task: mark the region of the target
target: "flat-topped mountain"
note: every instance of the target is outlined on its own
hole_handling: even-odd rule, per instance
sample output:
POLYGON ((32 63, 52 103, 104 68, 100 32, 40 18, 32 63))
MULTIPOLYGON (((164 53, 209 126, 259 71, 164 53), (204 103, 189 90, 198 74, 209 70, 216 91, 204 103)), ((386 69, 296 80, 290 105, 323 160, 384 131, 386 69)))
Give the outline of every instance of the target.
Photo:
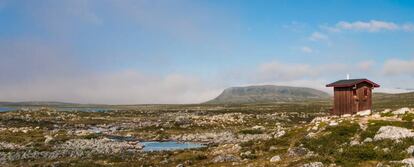
POLYGON ((229 103, 254 103, 277 102, 300 101, 304 100, 329 98, 330 96, 328 93, 318 90, 310 88, 302 87, 279 86, 271 85, 264 85, 262 86, 233 87, 225 89, 219 96, 214 99, 207 102, 208 103, 216 104, 229 103))

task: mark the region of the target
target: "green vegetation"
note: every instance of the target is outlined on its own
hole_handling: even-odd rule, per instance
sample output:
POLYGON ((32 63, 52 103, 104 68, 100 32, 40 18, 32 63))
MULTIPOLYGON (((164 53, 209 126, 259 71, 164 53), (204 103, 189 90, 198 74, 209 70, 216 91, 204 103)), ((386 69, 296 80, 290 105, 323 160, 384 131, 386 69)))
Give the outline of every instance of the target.
POLYGON ((263 130, 257 129, 246 129, 239 131, 239 133, 244 134, 262 134, 265 132, 263 130))
POLYGON ((408 114, 404 114, 402 117, 402 120, 406 121, 410 121, 411 122, 414 118, 414 114, 412 113, 406 113, 408 114))
POLYGON ((309 88, 299 87, 278 86, 270 85, 265 85, 261 86, 236 87, 234 87, 225 89, 218 97, 206 103, 213 104, 234 104, 257 103, 282 102, 301 101, 310 100, 314 100, 329 99, 330 95, 328 93, 318 90, 309 88))
MULTIPOLYGON (((295 101, 264 103, 226 104, 157 105, 99 106, 103 108, 107 107, 115 110, 108 112, 81 112, 71 111, 59 112, 46 108, 34 111, 0 112, 0 142, 16 144, 19 149, 11 149, 7 147, 0 149, 0 153, 11 153, 27 151, 46 152, 56 151, 57 146, 70 140, 83 139, 101 139, 107 137, 122 137, 133 138, 143 141, 161 140, 200 141, 207 142, 209 147, 199 149, 158 152, 135 152, 125 151, 121 153, 106 154, 100 153, 93 156, 71 157, 60 157, 56 159, 25 159, 10 162, 11 166, 24 166, 30 160, 30 165, 37 166, 55 165, 60 166, 174 166, 181 164, 188 166, 231 166, 233 162, 212 162, 218 155, 229 155, 245 160, 235 162, 233 166, 299 166, 305 163, 316 162, 321 162, 326 165, 334 164, 346 167, 351 166, 375 166, 380 162, 387 165, 394 165, 389 161, 399 161, 410 156, 403 151, 414 144, 414 139, 409 138, 397 142, 388 140, 363 142, 366 138, 373 138, 379 129, 383 126, 394 126, 413 129, 414 114, 408 113, 403 115, 395 116, 390 112, 368 119, 364 117, 338 118, 328 118, 340 124, 335 126, 330 124, 330 120, 317 123, 309 123, 316 117, 329 115, 326 113, 333 103, 327 99, 308 99, 301 101, 295 101), (302 156, 290 156, 288 149, 303 147, 313 152, 302 156), (270 162, 270 158, 278 154, 282 159, 278 162, 270 162), (272 137, 280 130, 284 130, 284 135, 277 138, 272 137), (45 142, 47 137, 52 137, 51 141, 45 142), (362 144, 351 145, 351 142, 358 142, 362 144), (263 138, 253 138, 258 136, 266 136, 263 138), (199 140, 198 136, 206 135, 199 140), (228 135, 220 136, 221 132, 228 135)), ((387 108, 394 110, 403 107, 412 107, 411 103, 395 95, 381 94, 374 94, 374 111, 380 111, 387 108)), ((411 99, 411 94, 404 94, 401 96, 411 99)), ((65 104, 69 109, 71 104, 65 104)))

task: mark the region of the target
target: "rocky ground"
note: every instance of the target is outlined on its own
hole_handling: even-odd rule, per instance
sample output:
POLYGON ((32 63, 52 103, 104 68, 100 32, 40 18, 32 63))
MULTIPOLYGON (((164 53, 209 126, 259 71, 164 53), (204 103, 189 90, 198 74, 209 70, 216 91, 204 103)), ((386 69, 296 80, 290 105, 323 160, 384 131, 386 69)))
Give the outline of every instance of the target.
POLYGON ((48 108, 0 113, 0 166, 7 166, 298 166, 309 167, 332 166, 414 166, 414 134, 413 130, 414 109, 401 107, 375 108, 373 113, 365 112, 353 116, 347 115, 340 117, 327 115, 329 103, 315 101, 304 103, 295 103, 236 105, 166 105, 120 106, 117 110, 106 112, 63 112, 48 108), (208 147, 196 149, 154 152, 145 152, 140 141, 173 141, 202 143, 208 147), (125 138, 130 140, 119 140, 125 138))

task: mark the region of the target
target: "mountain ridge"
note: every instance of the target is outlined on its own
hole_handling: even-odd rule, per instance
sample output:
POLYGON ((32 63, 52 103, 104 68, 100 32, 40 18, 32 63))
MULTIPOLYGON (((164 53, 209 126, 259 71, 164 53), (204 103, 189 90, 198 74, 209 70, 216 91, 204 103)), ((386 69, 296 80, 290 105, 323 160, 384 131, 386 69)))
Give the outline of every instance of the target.
POLYGON ((273 85, 251 85, 253 86, 238 87, 234 87, 226 88, 220 95, 215 98, 205 103, 211 104, 230 103, 249 103, 272 102, 280 102, 299 101, 313 99, 325 99, 331 96, 327 93, 316 89, 304 87, 281 86, 273 85))

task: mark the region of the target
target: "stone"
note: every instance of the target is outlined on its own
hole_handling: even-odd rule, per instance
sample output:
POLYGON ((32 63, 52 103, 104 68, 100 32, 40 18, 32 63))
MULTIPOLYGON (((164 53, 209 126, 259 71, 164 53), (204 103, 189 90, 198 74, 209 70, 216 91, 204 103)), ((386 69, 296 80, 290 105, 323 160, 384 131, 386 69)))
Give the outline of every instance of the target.
POLYGON ((214 157, 212 161, 213 163, 228 162, 233 162, 240 161, 240 158, 233 155, 219 155, 215 157, 214 157))
POLYGON ((411 146, 406 149, 406 151, 409 155, 413 156, 414 152, 414 145, 411 146))
POLYGON ((281 161, 281 159, 279 155, 275 155, 277 156, 273 156, 270 160, 270 162, 277 162, 281 161))
POLYGON ((374 113, 376 114, 372 114, 371 117, 374 118, 380 118, 382 116, 378 113, 374 113))
POLYGON ((369 137, 367 138, 362 142, 366 143, 374 141, 373 140, 373 139, 369 137))
POLYGON ((239 156, 243 157, 247 157, 251 155, 252 155, 251 151, 247 151, 239 154, 241 155, 239 156))
POLYGON ((310 163, 304 164, 300 167, 324 167, 323 163, 321 162, 312 162, 310 163))
POLYGON ((255 125, 257 126, 253 126, 252 129, 255 130, 265 130, 265 127, 263 126, 255 125))
POLYGON ((406 165, 408 167, 414 167, 414 158, 408 158, 404 159, 400 162, 406 165))
POLYGON ((337 126, 338 124, 338 122, 332 121, 329 123, 329 126, 337 126))
POLYGON ((51 142, 54 138, 52 136, 48 135, 44 136, 45 138, 45 139, 44 143, 47 144, 51 142))
POLYGON ((287 133, 283 130, 277 130, 274 136, 274 138, 278 138, 283 136, 287 133))
POLYGON ((371 110, 362 110, 364 111, 360 111, 356 113, 356 115, 361 116, 367 116, 371 115, 371 110))
POLYGON ((358 123, 358 124, 361 130, 362 129, 364 132, 368 127, 368 125, 361 122, 358 123))
POLYGON ((390 126, 384 126, 380 128, 374 137, 374 140, 381 140, 385 139, 398 140, 400 139, 414 137, 414 133, 409 129, 404 128, 400 127, 390 126))
POLYGON ((176 167, 184 167, 184 165, 183 164, 180 164, 176 165, 176 167))
POLYGON ((346 118, 347 117, 351 117, 351 114, 345 114, 340 117, 346 118))
POLYGON ((406 107, 402 108, 401 108, 392 112, 392 114, 397 115, 402 115, 406 113, 410 112, 410 109, 406 107))
POLYGON ((305 137, 309 139, 314 138, 317 136, 317 133, 311 132, 309 133, 305 136, 305 137))
POLYGON ((391 112, 391 109, 386 109, 381 112, 381 113, 385 114, 391 112))
POLYGON ((356 140, 354 140, 350 142, 350 144, 351 146, 360 145, 360 142, 356 140))
POLYGON ((187 125, 192 123, 192 120, 190 118, 182 116, 178 116, 180 117, 176 117, 175 120, 175 124, 178 125, 187 125))
POLYGON ((293 148, 289 148, 288 151, 288 155, 291 156, 302 156, 306 155, 309 151, 309 150, 303 147, 291 147, 293 148))
POLYGON ((273 151, 277 150, 277 147, 273 146, 270 146, 269 151, 273 151))
POLYGON ((23 149, 25 147, 12 143, 4 142, 0 142, 0 150, 8 149, 11 150, 19 149, 23 149))

